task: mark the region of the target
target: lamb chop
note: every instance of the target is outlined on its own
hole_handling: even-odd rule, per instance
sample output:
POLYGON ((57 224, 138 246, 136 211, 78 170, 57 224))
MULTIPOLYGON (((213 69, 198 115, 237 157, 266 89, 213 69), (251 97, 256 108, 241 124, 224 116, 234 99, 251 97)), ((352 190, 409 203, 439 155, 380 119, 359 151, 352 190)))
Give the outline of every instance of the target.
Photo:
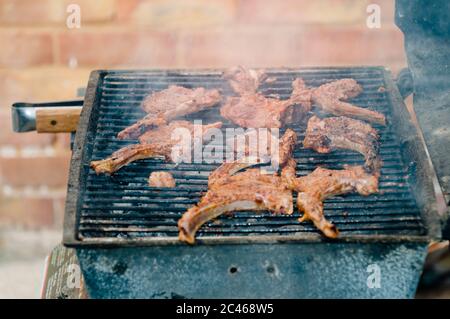
POLYGON ((259 169, 251 169, 244 172, 220 180, 220 183, 212 183, 209 187, 208 192, 202 198, 198 204, 187 211, 178 222, 179 234, 179 239, 190 244, 195 243, 195 233, 204 223, 225 213, 240 210, 268 210, 275 213, 286 214, 292 214, 293 210, 292 192, 282 181, 280 177, 273 175, 267 175, 261 174, 259 169))
POLYGON ((145 98, 141 106, 148 114, 136 123, 118 133, 118 139, 127 139, 136 138, 148 129, 154 126, 159 126, 167 123, 174 119, 201 111, 211 107, 219 103, 222 98, 220 92, 215 89, 208 90, 204 88, 200 88, 190 89, 174 85, 168 86, 168 88, 150 95, 145 98))
POLYGON ((362 195, 366 196, 373 193, 378 192, 378 177, 367 173, 362 166, 346 166, 344 170, 331 170, 320 167, 316 169, 309 175, 297 178, 294 183, 295 190, 298 191, 297 206, 299 210, 304 215, 298 220, 301 221, 311 220, 317 228, 321 230, 326 237, 335 238, 338 236, 339 232, 335 225, 326 220, 323 210, 323 201, 327 198, 352 192, 356 192, 362 195))
POLYGON ((379 157, 379 136, 376 130, 368 124, 361 121, 348 118, 344 116, 321 119, 315 116, 309 119, 303 144, 305 148, 310 148, 320 153, 328 153, 336 149, 348 149, 356 151, 365 156, 365 167, 369 173, 379 173, 382 163, 379 157))
POLYGON ((347 78, 349 79, 342 79, 322 85, 312 90, 312 100, 322 109, 327 112, 338 116, 342 115, 367 121, 382 125, 386 125, 386 121, 384 115, 375 111, 355 106, 349 103, 344 101, 357 96, 362 92, 362 87, 353 79, 347 78))
POLYGON ((155 171, 150 174, 149 179, 149 186, 154 187, 164 187, 168 188, 175 187, 176 183, 174 178, 171 173, 162 171, 158 171, 158 172, 155 171))
POLYGON ((239 97, 228 97, 220 110, 220 114, 225 118, 242 127, 251 128, 279 128, 287 124, 293 123, 304 117, 311 108, 311 92, 306 87, 301 79, 298 79, 293 82, 293 91, 289 100, 282 100, 272 97, 266 97, 257 91, 258 85, 267 77, 262 71, 248 70, 240 68, 237 71, 226 73, 225 78, 229 79, 230 84, 234 91, 240 95, 239 97))
MULTIPOLYGON (((184 129, 189 131, 192 138, 194 131, 194 124, 187 121, 173 121, 171 123, 159 126, 157 128, 148 131, 139 138, 140 144, 130 145, 122 148, 115 152, 109 157, 105 159, 96 161, 92 161, 90 166, 95 170, 97 174, 102 173, 106 173, 111 174, 118 170, 122 167, 136 160, 155 157, 162 157, 168 161, 173 160, 172 155, 172 151, 174 146, 180 143, 182 138, 178 135, 173 139, 177 129, 184 129)), ((222 126, 222 121, 210 124, 201 126, 203 137, 210 129, 219 128, 222 126)))
POLYGON ((245 140, 240 142, 245 143, 245 151, 243 154, 235 152, 238 157, 234 162, 224 163, 210 174, 209 181, 217 179, 224 176, 232 175, 240 171, 255 165, 263 165, 262 169, 266 172, 270 171, 264 166, 270 165, 274 168, 285 167, 291 157, 297 141, 297 135, 293 130, 287 129, 285 133, 280 139, 270 134, 262 136, 255 130, 253 130, 244 134, 246 136, 250 135, 261 139, 268 138, 267 146, 271 146, 266 149, 264 155, 259 148, 258 150, 258 145, 248 143, 249 141, 245 140))
MULTIPOLYGON (((178 222, 179 234, 179 239, 190 244, 195 243, 195 233, 204 223, 225 213, 241 210, 253 210, 257 211, 268 210, 274 213, 285 214, 293 214, 293 205, 292 192, 285 182, 283 178, 275 174, 262 174, 260 169, 249 169, 243 172, 237 173, 241 170, 250 166, 258 161, 252 160, 244 161, 240 160, 233 163, 227 163, 223 164, 215 171, 210 176, 208 180, 208 190, 197 205, 189 209, 178 222)), ((281 141, 286 144, 280 145, 280 158, 288 159, 290 155, 286 153, 292 151, 296 142, 296 134, 291 130, 287 130, 281 141)))
POLYGON ((239 95, 243 95, 254 94, 262 83, 269 79, 266 73, 262 70, 246 69, 242 66, 238 66, 229 69, 225 71, 223 75, 224 79, 229 80, 230 87, 239 95))

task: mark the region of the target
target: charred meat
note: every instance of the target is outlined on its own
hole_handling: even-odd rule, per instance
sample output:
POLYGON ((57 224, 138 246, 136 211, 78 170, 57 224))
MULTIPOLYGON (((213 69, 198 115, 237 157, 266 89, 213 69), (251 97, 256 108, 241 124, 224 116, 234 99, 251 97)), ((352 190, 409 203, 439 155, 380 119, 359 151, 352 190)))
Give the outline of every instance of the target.
POLYGON ((378 173, 381 167, 381 160, 379 157, 379 136, 376 130, 368 124, 361 121, 341 116, 322 119, 314 116, 309 119, 303 144, 305 148, 310 148, 320 153, 328 153, 336 149, 347 149, 356 151, 365 156, 365 167, 368 172, 374 173, 378 173))
POLYGON ((149 186, 154 187, 161 187, 168 188, 175 187, 176 183, 174 178, 171 173, 162 171, 157 171, 159 172, 152 172, 149 177, 149 186))
POLYGON ((295 189, 298 193, 297 204, 299 211, 304 214, 299 220, 300 222, 308 220, 312 221, 317 228, 322 231, 325 236, 331 238, 336 238, 339 233, 337 228, 325 218, 323 208, 323 201, 329 197, 355 192, 365 196, 378 192, 378 177, 367 173, 362 166, 348 166, 341 170, 331 170, 319 167, 310 174, 306 176, 300 177, 295 180, 295 189))
MULTIPOLYGON (((118 170, 122 167, 134 161, 147 158, 160 157, 164 157, 167 161, 172 160, 172 154, 173 146, 181 142, 183 133, 190 132, 192 141, 194 129, 194 124, 187 121, 175 121, 168 124, 162 125, 148 131, 139 138, 140 144, 129 145, 115 152, 109 157, 105 159, 91 162, 91 167, 95 170, 97 174, 102 173, 111 174, 118 170), (177 129, 186 129, 181 131, 177 134, 177 129)), ((217 122, 206 125, 202 125, 201 129, 204 136, 210 129, 222 127, 222 122, 217 122)))
POLYGON ((118 138, 123 139, 135 138, 139 136, 149 128, 167 123, 174 119, 201 111, 214 106, 220 102, 222 98, 220 92, 215 89, 208 90, 204 88, 200 88, 190 89, 175 85, 171 85, 166 89, 152 94, 145 98, 141 106, 148 114, 136 123, 120 132, 119 131, 118 138))

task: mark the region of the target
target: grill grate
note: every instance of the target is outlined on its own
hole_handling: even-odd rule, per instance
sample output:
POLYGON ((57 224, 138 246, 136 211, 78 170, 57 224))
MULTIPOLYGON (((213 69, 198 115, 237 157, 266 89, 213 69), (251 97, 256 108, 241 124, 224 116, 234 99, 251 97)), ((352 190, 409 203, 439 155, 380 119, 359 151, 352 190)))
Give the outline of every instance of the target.
MULTIPOLYGON (((115 238, 126 239, 177 238, 177 221, 188 208, 195 204, 207 189, 207 179, 210 171, 216 168, 219 164, 183 164, 177 165, 156 159, 138 161, 123 168, 113 176, 96 175, 89 167, 89 161, 105 158, 117 149, 136 141, 119 141, 115 137, 118 132, 144 115, 139 106, 143 98, 149 93, 164 89, 171 83, 189 87, 221 88, 224 94, 231 94, 228 85, 222 80, 219 72, 141 71, 115 71, 106 73, 101 84, 99 105, 94 106, 92 112, 98 112, 94 138, 86 140, 87 160, 83 167, 86 173, 78 210, 77 236, 82 240, 115 238), (175 176, 177 188, 169 189, 150 188, 147 184, 149 174, 156 170, 169 171, 175 176)), ((384 163, 380 180, 380 193, 366 197, 351 195, 334 197, 325 202, 325 216, 338 227, 343 235, 421 235, 425 233, 417 206, 410 189, 408 173, 411 168, 402 159, 399 142, 390 126, 384 127, 374 125, 381 135, 381 156, 384 163)), ((335 68, 269 71, 279 81, 263 85, 261 90, 265 95, 278 94, 283 100, 291 94, 291 83, 298 75, 304 78, 308 86, 317 86, 336 79, 351 77, 363 86, 365 92, 352 100, 355 104, 382 112, 391 124, 391 106, 388 93, 377 90, 385 84, 385 71, 381 68, 372 67, 367 68, 335 68)), ((231 216, 223 216, 204 225, 197 234, 197 238, 237 236, 272 235, 299 235, 319 232, 311 223, 298 223, 298 214, 296 210, 293 216, 275 216, 267 212, 238 212, 231 216)), ((311 150, 302 149, 299 144, 294 155, 297 161, 297 172, 298 176, 311 173, 318 165, 333 169, 340 169, 345 164, 364 164, 362 155, 348 151, 336 151, 329 154, 318 154, 311 150)), ((227 128, 234 126, 219 116, 218 109, 213 109, 195 115, 195 119, 203 119, 204 123, 222 120, 227 128)), ((304 127, 297 127, 300 145, 304 135, 304 127)))

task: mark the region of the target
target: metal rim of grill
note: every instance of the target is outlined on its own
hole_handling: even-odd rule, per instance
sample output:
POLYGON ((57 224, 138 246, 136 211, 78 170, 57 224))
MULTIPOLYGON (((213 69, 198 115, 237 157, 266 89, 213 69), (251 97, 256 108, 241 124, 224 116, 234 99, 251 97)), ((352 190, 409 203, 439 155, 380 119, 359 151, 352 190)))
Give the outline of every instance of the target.
MULTIPOLYGON (((226 96, 232 93, 218 70, 124 71, 94 71, 91 75, 74 147, 66 206, 64 243, 68 245, 83 245, 118 244, 122 245, 173 244, 178 243, 177 221, 186 210, 198 202, 202 193, 207 190, 207 178, 210 171, 220 164, 175 164, 156 159, 147 159, 129 164, 112 176, 97 175, 89 167, 89 161, 105 158, 119 148, 137 141, 121 141, 116 139, 116 133, 145 115, 139 106, 143 98, 150 93, 161 90, 172 84, 188 87, 220 88, 226 96), (176 188, 170 189, 149 188, 147 181, 149 174, 157 170, 171 171, 177 182, 176 188)), ((372 125, 379 131, 381 139, 380 152, 383 164, 380 180, 380 193, 365 197, 354 194, 334 197, 325 201, 325 216, 341 230, 340 241, 426 240, 430 234, 424 214, 433 210, 428 199, 422 195, 429 193, 432 181, 422 173, 430 168, 418 161, 425 153, 414 140, 405 142, 405 130, 414 136, 418 131, 403 119, 396 127, 392 123, 406 117, 406 110, 388 71, 381 67, 341 68, 267 69, 268 74, 279 79, 274 83, 262 85, 261 92, 265 95, 278 94, 282 100, 290 96, 292 80, 301 76, 309 87, 347 77, 354 78, 364 89, 363 93, 351 100, 356 105, 373 109, 385 113, 388 123, 386 127, 372 125), (411 149, 419 151, 410 155, 411 149)), ((299 214, 296 209, 292 216, 274 215, 268 212, 238 212, 207 223, 198 231, 197 238, 200 243, 227 243, 305 241, 326 241, 312 223, 297 221, 299 214)), ((305 127, 295 127, 300 142, 294 153, 297 163, 297 175, 306 175, 319 166, 340 170, 344 164, 356 165, 365 163, 363 157, 355 152, 340 150, 327 154, 319 154, 301 147, 305 127)), ((190 119, 208 118, 207 122, 221 120, 225 127, 235 126, 223 119, 216 108, 187 118, 190 119)))

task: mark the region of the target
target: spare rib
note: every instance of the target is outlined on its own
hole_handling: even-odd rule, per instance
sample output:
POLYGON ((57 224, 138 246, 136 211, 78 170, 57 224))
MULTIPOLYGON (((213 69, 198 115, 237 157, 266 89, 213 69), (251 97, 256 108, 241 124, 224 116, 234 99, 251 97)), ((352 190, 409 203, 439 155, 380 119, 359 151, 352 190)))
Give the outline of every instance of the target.
POLYGON ((379 173, 382 161, 379 157, 379 136, 376 130, 368 124, 364 122, 346 117, 334 117, 322 119, 314 116, 309 119, 303 144, 305 148, 310 148, 320 153, 328 153, 336 149, 347 149, 356 151, 365 156, 365 167, 368 172, 373 173, 379 173))
POLYGON ((308 220, 312 221, 317 228, 322 231, 325 236, 331 238, 336 238, 339 232, 336 226, 331 223, 325 218, 323 208, 323 201, 329 197, 355 192, 365 196, 378 192, 378 176, 372 175, 367 173, 362 166, 347 166, 342 170, 331 170, 319 167, 310 174, 306 176, 300 177, 295 180, 295 189, 298 193, 297 204, 299 211, 304 214, 299 220, 300 222, 308 220))
POLYGON ((220 92, 216 89, 207 90, 203 87, 191 89, 175 85, 171 85, 166 89, 154 93, 146 97, 142 103, 141 107, 148 113, 145 117, 129 127, 118 133, 118 138, 123 139, 137 138, 139 136, 149 128, 167 123, 174 119, 201 111, 214 106, 220 102, 222 98, 220 92))
MULTIPOLYGON (((139 138, 140 144, 129 145, 115 152, 109 157, 105 159, 91 162, 91 167, 95 170, 97 174, 102 173, 111 174, 118 170, 122 167, 134 161, 147 158, 159 157, 163 157, 168 161, 172 160, 172 154, 173 146, 181 142, 181 134, 176 134, 176 129, 187 129, 191 135, 191 142, 193 141, 194 131, 194 124, 187 121, 173 121, 173 122, 159 126, 152 130, 148 131, 139 138)), ((222 122, 217 122, 211 124, 201 125, 202 136, 206 135, 210 129, 222 127, 222 122)), ((179 131, 182 133, 186 131, 179 131)))

